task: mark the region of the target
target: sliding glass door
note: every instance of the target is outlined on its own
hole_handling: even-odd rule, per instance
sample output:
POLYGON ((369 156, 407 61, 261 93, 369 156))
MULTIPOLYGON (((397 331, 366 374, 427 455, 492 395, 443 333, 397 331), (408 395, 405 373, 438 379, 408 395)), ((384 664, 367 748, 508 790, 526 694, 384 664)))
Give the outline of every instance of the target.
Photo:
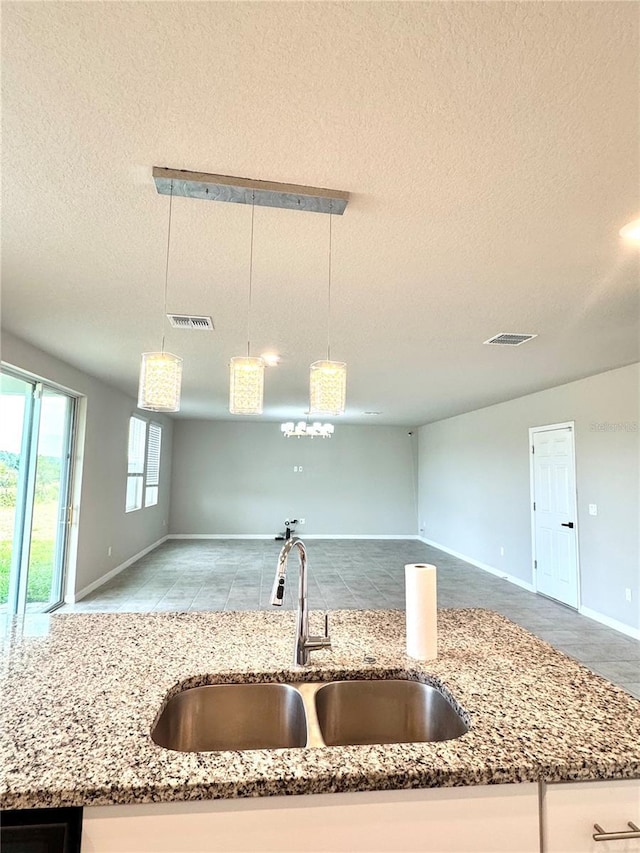
POLYGON ((9 589, 14 574, 13 567, 20 564, 20 542, 16 540, 15 531, 22 526, 23 500, 25 488, 24 466, 23 462, 28 453, 28 446, 23 446, 26 437, 24 425, 30 421, 33 402, 32 387, 28 382, 0 372, 0 609, 5 611, 9 609, 13 612, 14 606, 8 607, 9 589))
POLYGON ((13 613, 42 612, 52 608, 62 602, 68 525, 71 519, 70 495, 71 451, 74 417, 74 398, 50 386, 3 371, 0 375, 0 562, 0 609, 13 613))

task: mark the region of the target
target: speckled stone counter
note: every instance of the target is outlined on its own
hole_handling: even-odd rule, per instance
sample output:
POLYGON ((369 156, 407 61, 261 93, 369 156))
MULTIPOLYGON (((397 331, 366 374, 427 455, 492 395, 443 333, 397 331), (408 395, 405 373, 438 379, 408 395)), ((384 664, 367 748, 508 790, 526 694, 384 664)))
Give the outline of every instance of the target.
MULTIPOLYGON (((299 671, 291 666, 295 614, 288 612, 226 612, 177 614, 76 614, 42 617, 13 624, 3 640, 0 709, 0 806, 5 808, 146 802, 512 782, 640 778, 640 702, 499 615, 484 610, 440 610, 439 658, 421 665, 404 654, 404 613, 400 611, 336 611, 331 614, 332 651, 313 652, 313 666, 299 671), (200 684, 265 680, 288 681, 386 677, 419 678, 453 696, 472 725, 468 734, 447 742, 199 753, 179 753, 158 747, 150 738, 151 729, 169 693, 200 684)), ((312 613, 311 631, 319 631, 321 615, 312 613)))

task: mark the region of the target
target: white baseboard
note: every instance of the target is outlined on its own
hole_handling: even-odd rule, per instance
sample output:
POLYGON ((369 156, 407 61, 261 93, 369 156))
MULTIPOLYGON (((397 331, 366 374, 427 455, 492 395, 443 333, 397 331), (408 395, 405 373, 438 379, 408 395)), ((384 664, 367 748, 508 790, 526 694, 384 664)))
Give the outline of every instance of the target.
POLYGON ((263 534, 169 534, 166 539, 177 540, 271 540, 275 539, 275 535, 263 534))
POLYGON ((72 604, 80 600, 107 582, 142 557, 156 548, 170 537, 165 536, 139 552, 82 589, 69 596, 65 596, 65 603, 72 604))
POLYGON ((419 538, 415 535, 405 534, 380 534, 376 535, 372 534, 301 534, 301 538, 313 540, 314 539, 349 540, 416 540, 419 538))
POLYGON ((584 616, 600 623, 634 639, 640 640, 640 629, 635 628, 584 606, 579 606, 579 613, 584 616))
MULTIPOLYGON (((424 543, 467 562, 481 569, 517 585, 530 592, 536 592, 534 586, 521 579, 505 573, 493 567, 462 554, 424 537, 417 537, 424 543)), ((640 630, 584 606, 580 606, 577 611, 582 615, 637 640, 640 640, 640 630)))
MULTIPOLYGON (((411 534, 376 535, 372 534, 308 534, 296 531, 294 535, 306 540, 319 539, 342 540, 418 540, 419 536, 411 534)), ((275 535, 263 534, 170 534, 165 538, 170 539, 181 539, 238 540, 275 540, 275 535)))
POLYGON ((419 536, 418 539, 425 544, 435 548, 464 561, 502 579, 504 579, 530 592, 535 592, 534 586, 530 583, 518 577, 509 574, 490 565, 474 559, 470 557, 429 539, 419 536))

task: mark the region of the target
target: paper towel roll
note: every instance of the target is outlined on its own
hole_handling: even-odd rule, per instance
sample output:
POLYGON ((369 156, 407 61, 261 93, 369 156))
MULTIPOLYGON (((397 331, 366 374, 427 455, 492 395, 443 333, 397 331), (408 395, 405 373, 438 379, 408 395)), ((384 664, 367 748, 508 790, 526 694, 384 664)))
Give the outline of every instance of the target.
POLYGON ((437 655, 437 596, 436 567, 428 564, 406 564, 405 569, 406 618, 406 631, 407 653, 411 657, 422 660, 435 659, 437 655))

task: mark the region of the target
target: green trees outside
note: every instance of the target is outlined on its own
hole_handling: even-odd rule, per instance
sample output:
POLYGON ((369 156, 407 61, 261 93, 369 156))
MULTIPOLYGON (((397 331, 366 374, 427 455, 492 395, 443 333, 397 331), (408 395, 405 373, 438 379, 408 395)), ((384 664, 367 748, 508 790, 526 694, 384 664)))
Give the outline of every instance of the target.
MULTIPOLYGON (((55 550, 55 535, 57 527, 58 500, 60 491, 61 461, 57 457, 39 456, 37 462, 34 515, 31 544, 27 602, 47 601, 49 597, 55 550)), ((6 604, 8 597, 9 576, 12 551, 12 544, 20 466, 20 454, 0 450, 0 605, 6 604)))
POLYGON ((17 488, 19 465, 20 456, 17 454, 6 451, 0 451, 0 507, 15 507, 17 488))

